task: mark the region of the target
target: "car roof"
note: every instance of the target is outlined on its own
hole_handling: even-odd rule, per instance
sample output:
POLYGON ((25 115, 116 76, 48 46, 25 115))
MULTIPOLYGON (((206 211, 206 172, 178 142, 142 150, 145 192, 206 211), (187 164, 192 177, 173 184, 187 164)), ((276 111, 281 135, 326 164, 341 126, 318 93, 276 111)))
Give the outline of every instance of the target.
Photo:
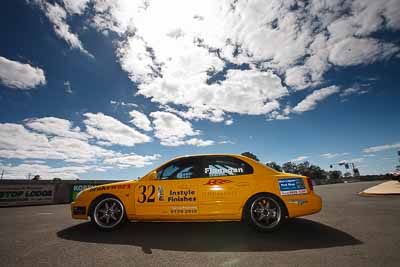
POLYGON ((279 173, 278 171, 274 170, 255 160, 246 156, 241 155, 237 154, 221 153, 214 153, 212 154, 199 154, 185 155, 176 157, 164 162, 149 172, 155 171, 169 164, 174 161, 179 159, 183 159, 191 157, 198 157, 217 156, 228 156, 237 158, 243 160, 248 164, 249 164, 253 167, 257 166, 261 166, 275 173, 279 173))
POLYGON ((260 164, 260 163, 251 158, 241 155, 236 154, 220 153, 215 153, 213 154, 196 154, 179 156, 171 159, 165 162, 161 165, 158 167, 164 166, 176 160, 194 157, 203 157, 222 156, 226 156, 238 158, 242 160, 243 160, 249 164, 251 163, 254 164, 260 164))
MULTIPOLYGON (((199 157, 216 156, 226 156, 239 157, 241 158, 246 156, 236 154, 220 153, 216 154, 199 154, 185 155, 176 157, 171 159, 172 160, 180 159, 182 158, 195 157, 199 157)), ((246 158, 248 158, 247 156, 246 158)))

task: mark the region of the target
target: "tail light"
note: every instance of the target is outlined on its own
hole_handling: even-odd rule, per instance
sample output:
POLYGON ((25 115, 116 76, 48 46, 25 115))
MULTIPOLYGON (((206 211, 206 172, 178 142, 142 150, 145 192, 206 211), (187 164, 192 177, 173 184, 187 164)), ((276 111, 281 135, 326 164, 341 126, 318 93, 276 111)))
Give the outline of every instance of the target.
POLYGON ((313 185, 312 181, 308 176, 307 178, 307 182, 309 187, 312 192, 313 190, 313 185))

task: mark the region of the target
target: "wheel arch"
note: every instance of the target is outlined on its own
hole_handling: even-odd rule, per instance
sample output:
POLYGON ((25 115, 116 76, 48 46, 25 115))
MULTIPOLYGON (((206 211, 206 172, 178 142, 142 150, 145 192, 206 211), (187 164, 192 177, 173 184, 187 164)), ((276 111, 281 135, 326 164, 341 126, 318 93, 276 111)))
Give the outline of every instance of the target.
POLYGON ((88 211, 87 212, 87 216, 91 217, 93 210, 97 203, 103 199, 107 197, 111 197, 115 198, 119 201, 121 202, 121 203, 124 207, 124 212, 126 213, 125 205, 124 204, 119 197, 113 194, 109 193, 104 193, 100 195, 99 195, 93 199, 89 205, 88 211))
POLYGON ((268 195, 273 197, 278 201, 281 203, 284 208, 285 216, 285 218, 288 218, 289 214, 288 209, 284 201, 277 195, 273 193, 264 191, 266 192, 259 192, 255 193, 247 199, 241 209, 241 219, 243 222, 245 214, 244 210, 252 199, 259 196, 264 195, 268 195))

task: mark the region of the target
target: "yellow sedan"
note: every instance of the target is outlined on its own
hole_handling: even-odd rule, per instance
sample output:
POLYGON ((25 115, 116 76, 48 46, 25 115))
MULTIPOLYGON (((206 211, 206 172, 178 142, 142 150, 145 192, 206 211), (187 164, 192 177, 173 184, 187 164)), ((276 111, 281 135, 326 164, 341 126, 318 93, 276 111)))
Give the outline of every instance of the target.
POLYGON ((75 201, 71 203, 72 217, 76 219, 90 219, 93 224, 103 230, 109 230, 117 228, 126 221, 172 221, 176 222, 203 221, 242 221, 260 231, 266 232, 275 230, 288 218, 298 217, 315 213, 321 210, 322 202, 320 197, 314 193, 310 178, 293 174, 278 172, 256 161, 240 155, 219 154, 198 155, 179 157, 171 160, 151 171, 141 179, 98 186, 87 189, 79 193, 75 201))

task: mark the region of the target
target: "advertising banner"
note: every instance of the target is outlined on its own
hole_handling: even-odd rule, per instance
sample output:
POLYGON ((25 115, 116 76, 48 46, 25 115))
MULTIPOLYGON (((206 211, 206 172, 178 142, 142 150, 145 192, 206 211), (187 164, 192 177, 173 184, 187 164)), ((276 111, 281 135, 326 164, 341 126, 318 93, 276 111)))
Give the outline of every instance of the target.
POLYGON ((54 185, 5 185, 1 184, 0 187, 0 206, 28 205, 41 204, 52 204, 54 197, 54 185))

